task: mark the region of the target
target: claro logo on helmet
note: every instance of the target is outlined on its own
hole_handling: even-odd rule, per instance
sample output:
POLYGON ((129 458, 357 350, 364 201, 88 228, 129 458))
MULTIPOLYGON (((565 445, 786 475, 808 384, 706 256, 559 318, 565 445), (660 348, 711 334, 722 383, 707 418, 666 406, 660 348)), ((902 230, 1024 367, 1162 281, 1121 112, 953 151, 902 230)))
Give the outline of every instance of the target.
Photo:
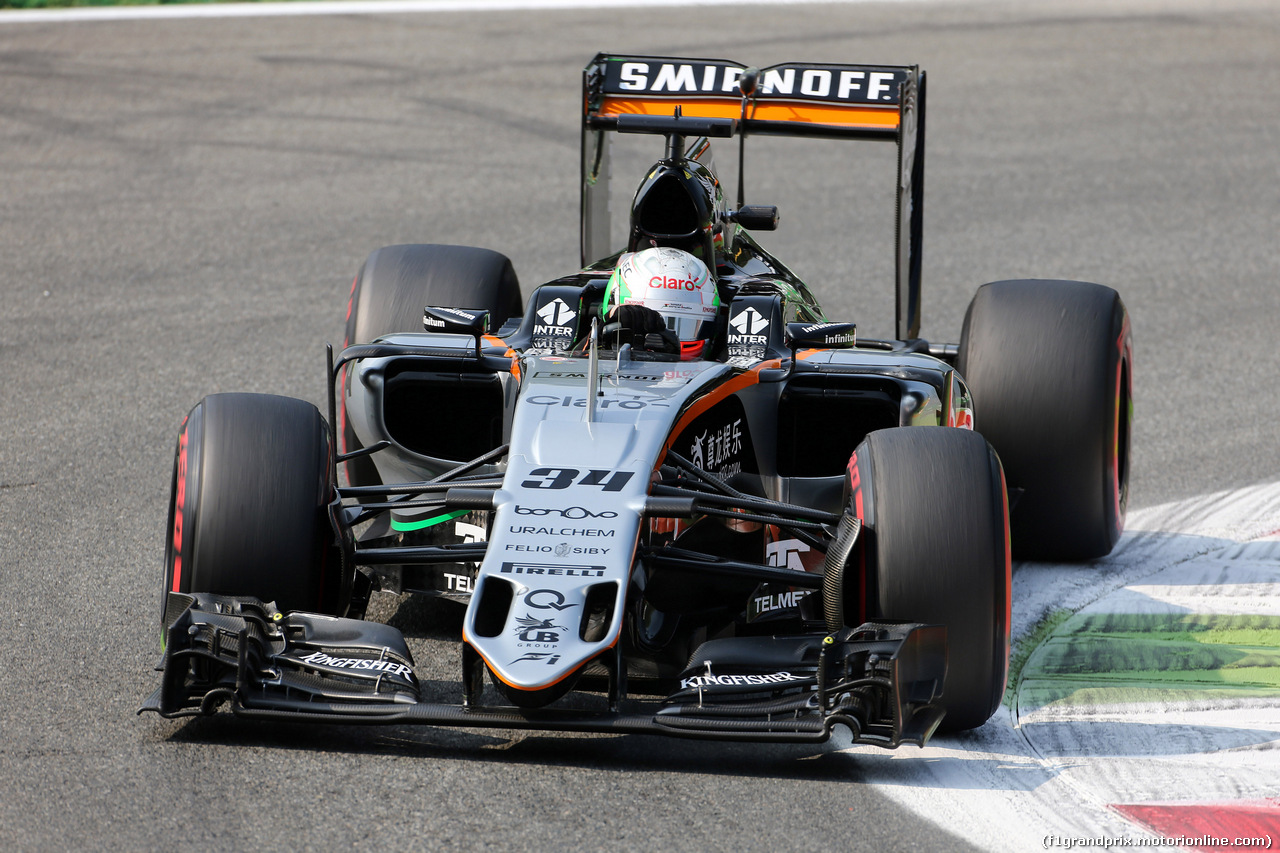
POLYGON ((698 282, 691 279, 682 279, 665 276, 652 276, 649 281, 650 288, 672 289, 693 291, 698 288, 698 282))

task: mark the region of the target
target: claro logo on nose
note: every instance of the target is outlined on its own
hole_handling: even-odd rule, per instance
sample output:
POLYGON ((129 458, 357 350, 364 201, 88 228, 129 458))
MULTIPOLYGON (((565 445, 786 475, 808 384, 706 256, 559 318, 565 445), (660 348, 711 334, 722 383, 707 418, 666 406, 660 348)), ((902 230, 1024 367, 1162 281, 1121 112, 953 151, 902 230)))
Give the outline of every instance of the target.
POLYGON ((667 289, 696 290, 697 284, 694 280, 674 278, 665 276, 654 276, 650 279, 649 286, 659 288, 667 289))

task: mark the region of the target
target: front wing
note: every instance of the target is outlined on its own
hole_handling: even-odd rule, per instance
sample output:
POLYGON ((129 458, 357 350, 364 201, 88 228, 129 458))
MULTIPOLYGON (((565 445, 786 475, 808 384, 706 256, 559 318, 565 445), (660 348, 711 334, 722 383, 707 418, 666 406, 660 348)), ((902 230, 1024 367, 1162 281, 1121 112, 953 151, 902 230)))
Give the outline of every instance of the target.
POLYGON ((416 724, 465 727, 643 734, 745 741, 822 742, 838 724, 849 729, 855 742, 893 748, 904 742, 923 746, 944 716, 939 700, 946 669, 946 631, 943 627, 901 623, 870 623, 829 636, 749 637, 710 641, 700 648, 666 700, 643 702, 625 697, 625 677, 611 679, 607 710, 537 709, 483 706, 476 700, 483 673, 478 660, 464 653, 463 692, 469 700, 457 705, 424 701, 404 636, 385 624, 295 612, 286 614, 257 599, 212 595, 169 593, 162 684, 141 708, 169 718, 212 714, 226 703, 237 717, 344 724, 416 724))

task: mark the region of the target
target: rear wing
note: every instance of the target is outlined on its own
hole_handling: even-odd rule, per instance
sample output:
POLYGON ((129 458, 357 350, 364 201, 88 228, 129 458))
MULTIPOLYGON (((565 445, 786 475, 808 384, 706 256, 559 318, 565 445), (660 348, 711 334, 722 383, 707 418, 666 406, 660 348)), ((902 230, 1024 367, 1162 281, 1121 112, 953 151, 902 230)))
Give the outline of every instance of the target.
POLYGON ((748 66, 728 60, 615 55, 600 53, 585 67, 583 78, 584 107, 582 133, 581 259, 584 266, 619 250, 612 245, 609 203, 609 144, 612 131, 618 130, 620 116, 671 116, 678 106, 683 117, 733 120, 733 133, 892 141, 898 144, 895 243, 897 337, 903 341, 919 338, 925 123, 925 73, 916 66, 888 66, 788 63, 758 69, 756 89, 745 101, 739 85, 748 66))

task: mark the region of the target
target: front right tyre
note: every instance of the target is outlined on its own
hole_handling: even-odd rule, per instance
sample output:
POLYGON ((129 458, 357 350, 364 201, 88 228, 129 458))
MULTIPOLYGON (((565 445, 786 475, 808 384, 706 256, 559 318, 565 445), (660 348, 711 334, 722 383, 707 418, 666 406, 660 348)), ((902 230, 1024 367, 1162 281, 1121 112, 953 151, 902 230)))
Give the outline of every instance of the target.
POLYGON ((1132 338, 1128 314, 1116 290, 1101 285, 1074 281, 998 281, 979 288, 966 313, 956 366, 970 388, 974 405, 974 427, 997 449, 1015 497, 1011 514, 1013 550, 1017 558, 1065 561, 1093 559, 1110 553, 1123 530, 1128 498, 1132 393, 1132 338))
MULTIPOLYGON (((1000 461, 983 437, 966 429, 942 427, 903 427, 874 431, 855 449, 846 472, 847 516, 862 521, 856 544, 835 559, 829 550, 824 606, 829 630, 876 620, 942 625, 947 628, 947 670, 941 700, 946 712, 939 729, 947 732, 979 727, 994 713, 1003 696, 1008 668, 1011 575, 1006 494, 1000 461)), ((840 541, 831 550, 840 553, 840 541)))
MULTIPOLYGON (((523 304, 518 281, 510 260, 498 252, 482 248, 439 244, 404 244, 379 248, 370 254, 354 279, 347 314, 344 347, 367 343, 391 333, 423 332, 423 308, 429 306, 487 310, 495 330, 507 319, 523 315, 523 304)), ((363 448, 348 418, 348 370, 341 378, 338 425, 342 453, 351 453, 363 448)), ((349 484, 359 486, 380 485, 381 479, 371 456, 359 456, 344 463, 349 484)))

